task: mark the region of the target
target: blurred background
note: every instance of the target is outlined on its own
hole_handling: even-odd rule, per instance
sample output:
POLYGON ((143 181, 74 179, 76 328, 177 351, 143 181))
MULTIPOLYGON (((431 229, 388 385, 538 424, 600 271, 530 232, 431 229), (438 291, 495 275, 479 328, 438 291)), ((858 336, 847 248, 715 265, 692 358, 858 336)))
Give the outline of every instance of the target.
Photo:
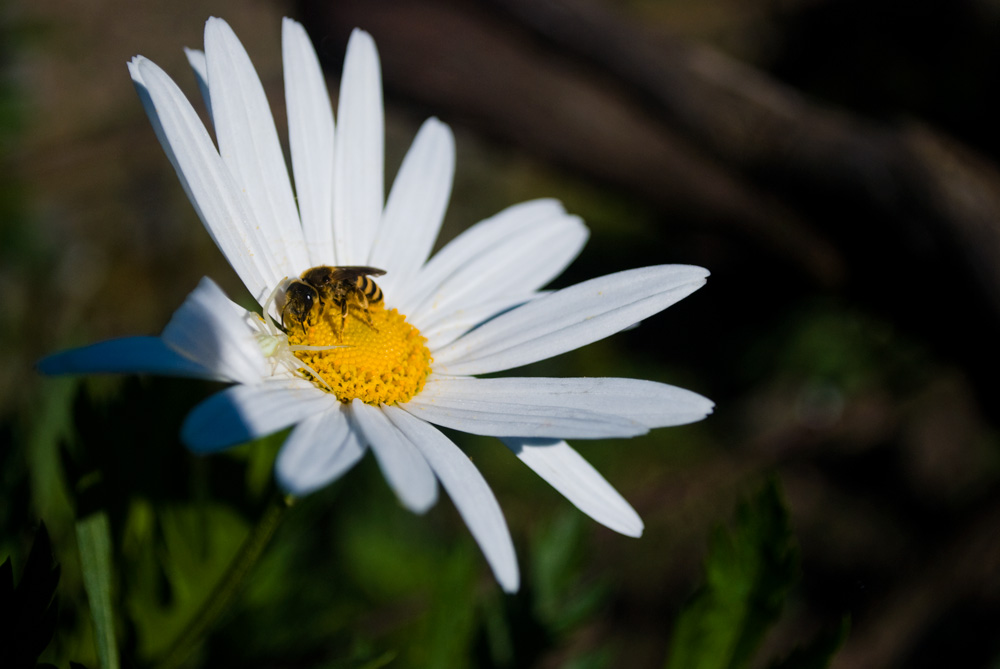
POLYGON ((19 577, 43 519, 61 568, 57 628, 43 661, 98 666, 73 521, 101 508, 111 519, 117 628, 124 656, 142 667, 156 657, 195 610, 264 506, 272 486, 269 469, 282 435, 205 460, 187 454, 177 437, 182 417, 215 386, 162 379, 43 379, 31 369, 37 358, 60 348, 129 334, 156 334, 204 274, 247 305, 248 296, 197 220, 141 109, 124 64, 136 53, 152 58, 198 99, 181 47, 201 48, 204 20, 212 14, 229 20, 259 70, 284 137, 279 19, 288 15, 304 23, 323 60, 334 95, 349 31, 357 25, 372 33, 381 53, 387 112, 387 179, 391 178, 423 118, 436 115, 456 130, 457 178, 441 243, 473 223, 521 200, 555 196, 592 228, 590 245, 555 286, 650 263, 688 263, 712 270, 708 286, 633 330, 528 369, 534 375, 638 376, 694 389, 718 403, 707 421, 630 440, 573 443, 633 504, 647 525, 641 540, 618 536, 585 517, 492 440, 452 434, 489 480, 512 528, 526 585, 517 597, 505 598, 448 500, 420 518, 401 510, 369 457, 341 481, 293 506, 237 604, 189 661, 195 667, 441 666, 662 667, 678 617, 702 581, 712 532, 731 525, 735 507, 774 480, 783 496, 798 557, 796 578, 750 666, 763 666, 848 619, 851 627, 832 667, 996 667, 1000 661, 1000 449, 996 343, 1000 340, 1000 110, 992 91, 1000 75, 1000 4, 994 0, 712 0, 406 1, 150 0, 49 1, 0 5, 0 494, 0 552, 19 577))

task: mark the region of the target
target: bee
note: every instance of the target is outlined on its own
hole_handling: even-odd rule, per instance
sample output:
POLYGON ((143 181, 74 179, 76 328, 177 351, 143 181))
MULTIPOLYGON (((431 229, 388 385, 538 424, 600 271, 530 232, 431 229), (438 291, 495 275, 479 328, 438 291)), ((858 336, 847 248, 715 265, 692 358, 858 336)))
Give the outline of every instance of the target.
POLYGON ((331 305, 339 307, 341 315, 338 339, 342 334, 346 323, 349 307, 352 303, 363 310, 368 326, 375 328, 368 308, 383 301, 383 293, 376 283, 369 277, 385 275, 385 271, 377 268, 364 266, 318 266, 303 272, 299 279, 292 281, 286 290, 281 316, 286 330, 294 323, 304 329, 310 323, 321 317, 331 305))

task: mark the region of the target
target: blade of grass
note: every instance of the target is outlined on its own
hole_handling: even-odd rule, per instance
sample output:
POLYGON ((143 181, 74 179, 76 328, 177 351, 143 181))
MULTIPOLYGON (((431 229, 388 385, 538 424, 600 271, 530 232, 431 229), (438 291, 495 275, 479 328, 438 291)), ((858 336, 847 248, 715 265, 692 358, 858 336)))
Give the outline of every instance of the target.
POLYGON ((95 630, 97 651, 101 666, 105 669, 119 669, 120 664, 117 645, 115 641, 114 614, 111 590, 112 584, 112 567, 110 525, 107 514, 102 511, 90 514, 76 522, 76 531, 84 582, 95 630))

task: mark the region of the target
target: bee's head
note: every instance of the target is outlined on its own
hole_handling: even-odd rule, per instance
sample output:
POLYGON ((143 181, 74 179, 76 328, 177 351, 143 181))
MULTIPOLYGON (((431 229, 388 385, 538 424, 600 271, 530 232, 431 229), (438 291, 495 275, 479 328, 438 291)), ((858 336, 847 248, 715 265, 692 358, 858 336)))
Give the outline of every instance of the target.
POLYGON ((282 324, 287 328, 293 323, 304 328, 307 323, 312 312, 319 304, 319 297, 316 289, 301 280, 295 280, 289 284, 285 292, 282 310, 282 324))

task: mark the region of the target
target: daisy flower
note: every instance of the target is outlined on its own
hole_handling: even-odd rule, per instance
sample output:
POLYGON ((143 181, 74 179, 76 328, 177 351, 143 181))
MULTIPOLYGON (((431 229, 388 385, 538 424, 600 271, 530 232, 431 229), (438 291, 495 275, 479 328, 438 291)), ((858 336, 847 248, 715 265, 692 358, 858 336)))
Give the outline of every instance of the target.
POLYGON ((659 312, 703 285, 709 272, 694 266, 664 265, 619 272, 549 293, 541 289, 575 259, 589 235, 584 224, 553 199, 520 203, 474 225, 430 257, 450 194, 455 162, 453 137, 448 127, 433 117, 422 125, 385 199, 383 184, 383 109, 378 53, 370 35, 355 29, 347 48, 335 122, 319 61, 302 25, 285 18, 281 35, 293 187, 263 87, 244 48, 226 21, 212 17, 205 28, 205 50, 187 52, 210 113, 215 142, 178 86, 155 64, 139 55, 128 64, 131 76, 159 140, 206 229, 263 310, 258 315, 232 303, 213 282, 205 278, 174 314, 161 336, 117 339, 53 355, 39 363, 43 373, 152 373, 215 379, 233 384, 194 407, 182 426, 182 440, 196 453, 208 453, 292 426, 274 465, 279 486, 298 497, 338 479, 370 449, 403 506, 420 514, 436 503, 439 482, 449 494, 505 591, 518 590, 519 574, 511 536, 496 499, 472 461, 435 426, 497 437, 523 462, 593 519, 625 535, 640 536, 644 525, 634 510, 564 439, 631 437, 655 428, 697 421, 711 412, 712 402, 690 391, 651 381, 621 378, 477 378, 555 356, 609 336, 659 312), (309 269, 355 267, 337 297, 320 287, 309 303, 293 305, 290 290, 309 269))

